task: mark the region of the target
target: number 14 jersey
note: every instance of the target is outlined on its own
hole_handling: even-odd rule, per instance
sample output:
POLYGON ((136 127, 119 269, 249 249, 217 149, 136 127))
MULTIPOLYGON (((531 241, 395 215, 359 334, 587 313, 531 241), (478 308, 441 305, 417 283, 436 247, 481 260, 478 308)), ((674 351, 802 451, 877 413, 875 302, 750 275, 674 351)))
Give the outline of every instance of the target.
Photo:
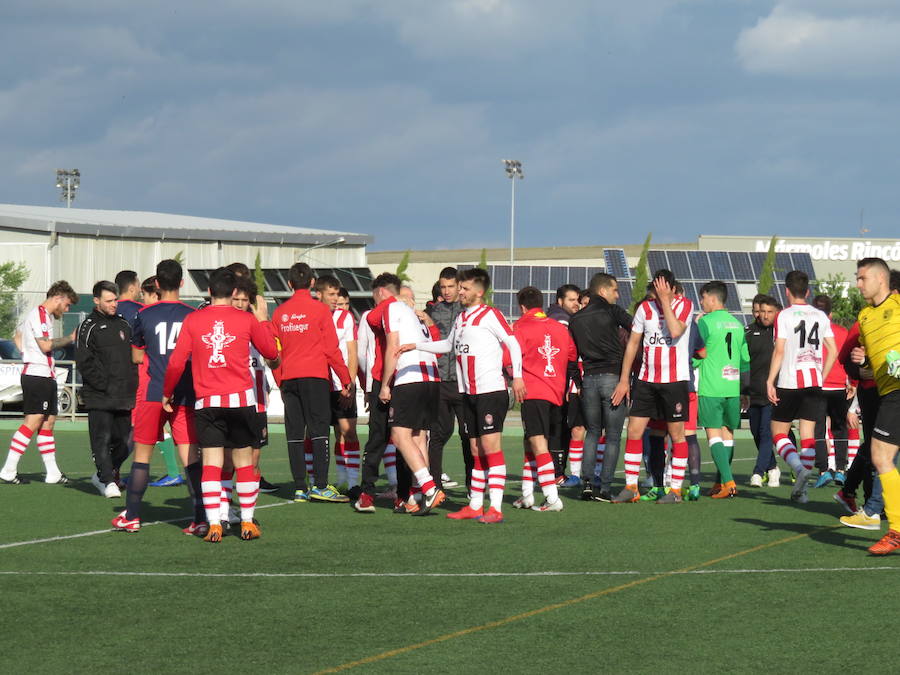
MULTIPOLYGON (((158 402, 162 399, 164 380, 170 357, 174 349, 185 317, 196 309, 179 301, 162 301, 143 307, 138 313, 134 324, 132 344, 136 347, 143 350, 145 363, 149 361, 149 379, 146 400, 158 402)), ((173 404, 193 407, 195 399, 191 369, 187 367, 173 393, 173 404)))
POLYGON ((822 374, 824 347, 824 338, 833 337, 830 321, 823 311, 806 304, 795 304, 779 312, 776 318, 774 336, 774 340, 785 339, 784 354, 778 377, 777 387, 787 389, 801 389, 811 387, 821 387, 824 380, 822 374))

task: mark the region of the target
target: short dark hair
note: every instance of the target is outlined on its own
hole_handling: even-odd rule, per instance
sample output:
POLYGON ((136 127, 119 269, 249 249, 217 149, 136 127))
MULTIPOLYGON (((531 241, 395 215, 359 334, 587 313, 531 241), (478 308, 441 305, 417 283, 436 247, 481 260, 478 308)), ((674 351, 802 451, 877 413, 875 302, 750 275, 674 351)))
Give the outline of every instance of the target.
MULTIPOLYGON (((436 281, 432 288, 432 301, 437 302, 441 297, 440 283, 436 281)), ((456 278, 454 273, 453 279, 456 278)))
POLYGON ((341 298, 350 299, 349 291, 344 287, 342 285, 339 290, 339 295, 341 298))
POLYGON ((833 303, 832 300, 828 295, 822 294, 817 294, 813 300, 812 305, 823 312, 827 315, 831 315, 833 303))
POLYGON ((807 274, 800 270, 792 270, 785 276, 785 284, 787 289, 794 298, 804 298, 808 292, 809 288, 809 278, 807 274))
POLYGON ((66 296, 72 305, 78 303, 78 296, 68 282, 64 280, 60 280, 51 285, 46 294, 46 298, 51 298, 57 296, 66 296))
POLYGON ((469 269, 463 270, 458 273, 457 278, 460 282, 467 281, 472 281, 481 286, 485 291, 489 289, 491 281, 488 272, 484 269, 475 267, 469 269))
POLYGON ((590 291, 588 289, 584 289, 579 292, 579 302, 582 302, 585 298, 589 298, 591 295, 590 291))
POLYGON ((439 279, 456 279, 458 275, 458 271, 456 267, 448 266, 441 270, 439 275, 439 279))
POLYGON ((895 269, 891 269, 889 279, 890 279, 889 284, 891 291, 900 291, 900 270, 895 269))
POLYGON ((763 301, 770 297, 762 293, 759 293, 754 296, 752 303, 753 305, 768 304, 763 301))
POLYGON ((543 307, 544 297, 542 292, 534 286, 527 286, 518 291, 517 296, 516 295, 518 304, 528 310, 543 307))
POLYGON ((761 305, 766 305, 777 308, 780 312, 781 306, 777 299, 772 296, 763 294, 758 294, 754 299, 754 303, 757 303, 761 305), (757 302, 757 297, 759 299, 757 302))
POLYGON ((652 280, 654 281, 659 278, 662 278, 674 289, 676 283, 676 279, 674 274, 670 270, 663 268, 657 270, 653 273, 652 280))
POLYGON ((138 275, 135 271, 129 270, 123 270, 116 274, 114 281, 115 285, 117 288, 117 294, 123 294, 129 286, 138 285, 140 282, 138 275))
POLYGON ((385 273, 380 274, 372 281, 371 288, 373 291, 379 288, 386 288, 391 293, 395 295, 399 293, 400 288, 402 284, 401 279, 395 274, 385 272, 385 273))
POLYGON ((775 310, 779 312, 783 310, 784 308, 783 304, 777 300, 776 301, 773 297, 775 310))
POLYGON ((701 295, 704 294, 718 297, 718 298, 723 305, 727 302, 728 292, 726 284, 720 281, 715 280, 705 283, 701 288, 701 295))
POLYGON ((181 264, 173 259, 166 259, 158 263, 156 267, 156 277, 158 288, 162 291, 177 291, 180 287, 183 276, 183 270, 181 264))
POLYGON ((563 300, 568 292, 575 292, 577 295, 581 289, 577 285, 566 283, 557 288, 556 293, 556 301, 563 300))
POLYGON ((213 272, 209 278, 209 289, 211 297, 218 299, 231 297, 235 290, 237 277, 232 271, 224 267, 220 267, 213 272))
POLYGON ((603 272, 598 272, 591 277, 588 289, 591 295, 598 295, 601 288, 606 288, 611 287, 614 283, 618 283, 616 277, 610 274, 603 272))
POLYGON ((143 293, 147 293, 158 294, 157 281, 157 277, 153 275, 144 280, 141 285, 141 289, 143 293))
POLYGON ((236 277, 249 277, 251 276, 249 268, 246 264, 239 262, 235 262, 226 266, 225 268, 232 272, 236 277))
MULTIPOLYGON (((246 294, 251 303, 255 305, 258 289, 256 284, 251 277, 235 275, 235 285, 234 292, 246 294)), ((233 270, 228 270, 233 272, 233 270)))
POLYGON ((297 262, 290 267, 289 274, 289 282, 293 290, 305 290, 309 289, 311 281, 316 277, 312 269, 307 263, 297 262))
POLYGON ((684 293, 684 288, 681 282, 676 280, 674 284, 672 286, 674 292, 678 295, 683 295, 684 293))
POLYGON ((92 290, 93 297, 99 299, 104 291, 110 292, 117 296, 119 291, 117 284, 106 280, 102 280, 95 283, 92 290))
POLYGON ((340 281, 335 277, 331 275, 323 275, 317 279, 315 286, 317 292, 322 293, 327 288, 331 288, 340 289, 341 287, 340 281))
POLYGON ((868 257, 858 260, 857 265, 857 269, 864 267, 878 267, 883 271, 885 275, 890 275, 890 269, 884 259, 877 257, 868 257))

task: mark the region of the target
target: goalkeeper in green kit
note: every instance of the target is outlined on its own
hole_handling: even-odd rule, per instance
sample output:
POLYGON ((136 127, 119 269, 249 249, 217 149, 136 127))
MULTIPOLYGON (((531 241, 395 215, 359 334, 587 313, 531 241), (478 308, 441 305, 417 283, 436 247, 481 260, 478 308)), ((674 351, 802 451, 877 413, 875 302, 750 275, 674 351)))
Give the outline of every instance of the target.
POLYGON ((715 485, 710 495, 714 500, 736 496, 737 490, 731 468, 734 444, 734 430, 740 426, 740 386, 741 372, 749 370, 749 354, 744 335, 744 326, 725 309, 727 298, 727 286, 719 281, 711 281, 701 288, 701 305, 705 315, 698 320, 698 330, 705 344, 704 349, 700 350, 694 364, 699 370, 698 405, 698 424, 705 428, 712 456, 720 476, 720 482, 715 485))

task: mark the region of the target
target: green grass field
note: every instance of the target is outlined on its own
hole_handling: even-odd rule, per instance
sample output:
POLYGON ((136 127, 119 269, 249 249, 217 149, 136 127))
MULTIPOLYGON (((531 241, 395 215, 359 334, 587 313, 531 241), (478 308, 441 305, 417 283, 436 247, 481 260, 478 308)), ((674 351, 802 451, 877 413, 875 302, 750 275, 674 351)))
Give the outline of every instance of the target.
MULTIPOLYGON (((811 502, 802 508, 789 503, 789 488, 741 489, 738 499, 668 506, 584 503, 567 497, 563 513, 518 512, 511 507, 519 483, 509 485, 503 526, 448 521, 443 515, 416 519, 381 509, 374 515, 355 514, 347 505, 294 504, 276 496, 260 496, 263 539, 247 543, 230 536, 217 546, 180 534, 183 521, 145 526, 137 536, 107 530, 122 501, 102 499, 88 482, 91 466, 86 431, 67 431, 63 423, 57 433, 60 466, 74 480, 70 486, 1 486, 0 579, 2 586, 2 636, 8 668, 23 672, 78 672, 118 666, 136 672, 235 672, 302 673, 349 671, 387 673, 505 671, 580 672, 845 671, 894 672, 890 635, 900 616, 896 603, 883 603, 896 594, 900 557, 872 558, 864 551, 880 534, 837 527, 838 506, 831 501, 832 489, 810 490, 811 502)), ((189 514, 185 488, 150 488, 143 522, 181 518, 189 514)), ((262 462, 265 476, 286 484, 289 476, 284 437, 276 432, 262 462)), ((746 483, 755 451, 751 441, 738 442, 735 465, 739 486, 746 483)), ((509 432, 507 459, 511 481, 519 479, 520 433, 509 432)), ((40 459, 32 447, 19 465, 21 473, 39 479, 40 459)), ((459 478, 462 465, 458 445, 447 447, 446 471, 459 478)), ((465 490, 453 488, 450 496, 461 505, 465 490)), ((151 472, 161 476, 162 462, 158 457, 151 472)))

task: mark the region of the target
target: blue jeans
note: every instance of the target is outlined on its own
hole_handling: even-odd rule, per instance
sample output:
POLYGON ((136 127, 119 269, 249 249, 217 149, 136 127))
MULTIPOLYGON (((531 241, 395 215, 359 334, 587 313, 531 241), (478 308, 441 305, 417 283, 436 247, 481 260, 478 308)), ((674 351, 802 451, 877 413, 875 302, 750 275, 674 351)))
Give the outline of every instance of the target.
POLYGON ((771 430, 771 419, 772 407, 769 403, 765 405, 750 405, 748 412, 751 432, 758 449, 758 454, 753 473, 762 476, 770 469, 775 468, 776 464, 773 448, 773 440, 771 430))
POLYGON ((596 459, 596 449, 599 439, 606 430, 606 445, 599 487, 601 491, 609 491, 619 459, 622 430, 628 410, 624 402, 616 407, 611 404, 611 397, 619 381, 619 376, 608 373, 584 375, 582 387, 581 401, 586 430, 581 476, 584 481, 593 481, 596 459))

